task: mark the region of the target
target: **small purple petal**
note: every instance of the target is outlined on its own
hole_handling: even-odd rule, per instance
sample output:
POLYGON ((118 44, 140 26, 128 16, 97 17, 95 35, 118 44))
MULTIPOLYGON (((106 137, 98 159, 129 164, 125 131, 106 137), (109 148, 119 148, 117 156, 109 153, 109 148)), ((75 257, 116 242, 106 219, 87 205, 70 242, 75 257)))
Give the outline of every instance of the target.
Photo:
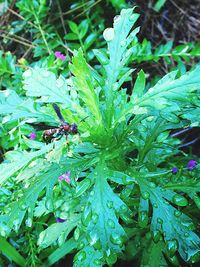
POLYGON ((33 132, 29 134, 29 139, 31 140, 35 140, 36 138, 36 133, 33 132))
POLYGON ((69 185, 70 183, 70 172, 65 172, 65 173, 58 177, 58 178, 60 181, 65 180, 69 185))
POLYGON ((66 58, 66 56, 59 51, 57 51, 53 54, 55 55, 57 59, 61 59, 63 62, 66 58))
POLYGON ((67 220, 62 219, 58 217, 56 219, 56 223, 62 223, 66 221, 67 220))
POLYGON ((187 167, 190 171, 191 170, 196 166, 197 162, 194 160, 190 160, 189 162, 188 160, 187 167))
POLYGON ((171 170, 172 174, 176 174, 178 172, 178 168, 177 167, 173 167, 171 170))

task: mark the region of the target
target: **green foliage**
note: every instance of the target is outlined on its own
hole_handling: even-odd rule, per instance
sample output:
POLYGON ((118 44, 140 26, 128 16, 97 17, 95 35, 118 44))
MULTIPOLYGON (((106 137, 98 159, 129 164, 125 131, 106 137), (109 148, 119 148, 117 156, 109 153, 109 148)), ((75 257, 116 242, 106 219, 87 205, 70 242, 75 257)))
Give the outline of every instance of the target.
MULTIPOLYGON (((172 71, 159 80, 155 85, 150 85, 143 70, 138 71, 138 76, 128 96, 126 86, 134 69, 128 66, 131 60, 138 62, 143 60, 157 60, 161 57, 185 57, 185 53, 198 55, 198 48, 176 48, 170 53, 172 46, 171 42, 161 47, 153 55, 148 41, 144 41, 142 45, 148 47, 147 59, 139 52, 135 54, 135 41, 140 46, 136 38, 139 28, 132 29, 139 16, 133 9, 124 9, 114 20, 113 28, 107 28, 103 33, 107 48, 94 49, 93 53, 101 64, 101 69, 96 64, 93 69, 85 60, 88 47, 84 46, 90 23, 83 20, 79 25, 73 21, 67 21, 72 32, 65 35, 67 40, 79 40, 81 48, 73 52, 73 57, 69 65, 70 75, 63 71, 60 77, 54 65, 55 59, 51 55, 46 62, 32 64, 23 73, 23 85, 17 92, 4 81, 3 87, 9 87, 0 93, 0 108, 2 119, 3 140, 7 140, 7 132, 18 130, 11 147, 15 149, 4 154, 4 160, 0 167, 0 198, 2 202, 0 220, 0 241, 7 245, 3 253, 9 257, 9 251, 14 250, 5 239, 14 236, 20 252, 23 256, 23 248, 20 249, 20 242, 25 241, 30 246, 28 263, 34 265, 43 263, 50 267, 70 252, 75 252, 74 266, 102 266, 106 264, 112 266, 118 258, 129 259, 138 259, 139 266, 168 266, 168 261, 179 267, 178 256, 190 264, 198 262, 200 240, 197 234, 197 226, 199 202, 199 164, 190 172, 185 166, 189 156, 181 155, 177 147, 178 141, 170 136, 170 130, 193 125, 199 125, 199 116, 200 66, 196 66, 182 76, 178 70, 172 71), (67 122, 78 124, 78 135, 68 135, 68 140, 62 135, 47 145, 41 140, 41 134, 37 135, 37 140, 31 140, 26 137, 33 129, 29 122, 45 122, 51 125, 59 125, 51 105, 54 101, 59 105, 67 122), (178 156, 177 165, 180 169, 180 174, 172 175, 171 169, 178 156), (70 181, 61 180, 67 172, 70 176, 70 181), (55 222, 55 218, 62 218, 64 222, 55 222), (38 253, 37 260, 31 257, 38 253), (17 240, 17 236, 23 236, 22 240, 17 240)), ((40 54, 52 53, 52 48, 47 41, 50 37, 43 27, 48 8, 45 1, 21 1, 17 2, 21 14, 36 25, 36 35, 43 40, 45 50, 41 47, 40 54)), ((3 75, 10 77, 15 70, 10 70, 7 55, 0 60, 4 63, 3 75)), ((23 258, 15 251, 11 258, 20 265, 23 258)))

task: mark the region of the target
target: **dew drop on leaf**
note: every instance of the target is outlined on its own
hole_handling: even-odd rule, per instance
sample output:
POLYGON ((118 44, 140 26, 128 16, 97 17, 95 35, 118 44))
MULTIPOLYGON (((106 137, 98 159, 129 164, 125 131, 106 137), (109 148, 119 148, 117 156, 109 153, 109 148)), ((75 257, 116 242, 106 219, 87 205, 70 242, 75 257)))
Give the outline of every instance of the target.
POLYGON ((184 236, 187 238, 190 236, 189 233, 185 232, 187 233, 184 233, 184 236))
POLYGON ((75 260, 81 261, 84 261, 86 258, 86 252, 84 251, 80 251, 77 255, 76 253, 75 260))
POLYGON ((74 238, 76 242, 79 238, 80 236, 80 229, 78 228, 76 228, 74 232, 74 238))
POLYGON ((163 220, 161 218, 157 218, 157 222, 160 224, 163 224, 163 220))
POLYGON ((102 266, 102 261, 98 259, 95 259, 93 263, 96 265, 98 265, 102 266))
POLYGON ((80 242, 78 245, 78 249, 81 250, 83 248, 84 248, 85 245, 84 242, 80 242))
POLYGON ((194 225, 192 221, 181 221, 181 224, 189 230, 194 230, 195 229, 194 225))
POLYGON ((122 47, 126 46, 126 41, 124 40, 123 41, 122 40, 120 44, 122 47))
POLYGON ((139 215, 138 222, 140 227, 146 227, 146 226, 148 223, 148 215, 146 211, 142 211, 138 213, 140 214, 139 215))
POLYGON ((156 231, 153 231, 152 236, 155 243, 156 243, 160 240, 161 234, 162 233, 158 230, 154 230, 156 231))
POLYGON ((121 236, 116 233, 112 233, 111 238, 110 236, 110 241, 114 244, 118 245, 122 245, 123 243, 121 236))
POLYGON ((46 232, 44 231, 40 233, 37 244, 40 246, 45 242, 42 241, 44 241, 46 236, 46 232))
POLYGON ((19 228, 19 224, 20 224, 18 219, 17 219, 13 221, 13 227, 16 232, 17 232, 19 228))
POLYGON ((111 200, 107 201, 107 204, 106 202, 107 207, 111 209, 112 207, 113 209, 113 201, 109 201, 111 200))
POLYGON ((90 192, 90 196, 93 196, 94 195, 94 191, 93 190, 90 192))
POLYGON ((25 223, 27 227, 31 227, 32 225, 32 219, 30 217, 26 219, 25 223))
POLYGON ((10 228, 6 225, 2 223, 0 225, 0 234, 2 237, 6 237, 10 231, 10 228))
POLYGON ((178 248, 178 244, 177 240, 173 239, 175 240, 171 240, 167 241, 167 249, 169 253, 169 256, 172 257, 175 253, 178 248))
POLYGON ((98 221, 99 217, 99 215, 97 213, 93 213, 95 214, 92 214, 92 220, 95 225, 98 221))
POLYGON ((178 205, 179 206, 186 206, 188 203, 187 199, 184 197, 178 194, 177 193, 174 197, 173 195, 173 200, 174 204, 178 205))
POLYGON ((158 206, 155 202, 153 205, 154 208, 158 208, 158 206))
POLYGON ((51 73, 50 72, 46 70, 42 70, 42 73, 41 73, 43 77, 46 77, 50 76, 51 73))
POLYGON ((52 199, 48 198, 50 199, 47 199, 45 203, 45 207, 49 210, 52 210, 53 208, 53 203, 52 199))
POLYGON ((115 223, 112 219, 108 219, 107 224, 109 227, 114 229, 115 227, 115 223))
POLYGON ((148 198, 149 200, 150 196, 149 192, 145 191, 143 193, 142 191, 142 195, 141 193, 143 199, 147 200, 148 198))
POLYGON ((114 34, 115 36, 114 29, 112 28, 108 28, 104 30, 103 35, 104 39, 108 42, 114 39, 114 34))
POLYGON ((197 252, 190 256, 189 260, 188 258, 189 263, 193 263, 191 264, 198 263, 200 260, 200 251, 197 251, 197 252))
POLYGON ((20 209, 22 210, 26 210, 27 206, 23 201, 19 206, 20 209))
POLYGON ((56 80, 56 85, 59 89, 60 88, 64 85, 64 80, 61 78, 60 78, 56 80))
POLYGON ((31 77, 32 76, 32 72, 31 69, 29 69, 25 71, 23 75, 25 77, 31 77))
POLYGON ((182 211, 176 210, 175 209, 174 214, 176 217, 180 217, 182 213, 180 212, 182 211))
POLYGON ((155 188, 156 186, 157 185, 153 182, 150 182, 149 185, 151 188, 155 188))
POLYGON ((62 233, 61 233, 58 239, 58 245, 60 246, 64 244, 66 237, 64 232, 62 233))

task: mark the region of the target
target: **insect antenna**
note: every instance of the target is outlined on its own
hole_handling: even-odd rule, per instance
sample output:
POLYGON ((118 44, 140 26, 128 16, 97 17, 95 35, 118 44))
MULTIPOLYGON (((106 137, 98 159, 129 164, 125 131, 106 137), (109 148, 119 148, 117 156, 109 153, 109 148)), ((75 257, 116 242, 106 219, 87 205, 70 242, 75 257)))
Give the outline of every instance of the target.
POLYGON ((81 122, 86 120, 89 116, 87 116, 85 117, 78 122, 79 125, 81 122))
POLYGON ((65 123, 65 121, 61 113, 60 109, 57 104, 53 103, 52 105, 58 117, 62 123, 65 123))

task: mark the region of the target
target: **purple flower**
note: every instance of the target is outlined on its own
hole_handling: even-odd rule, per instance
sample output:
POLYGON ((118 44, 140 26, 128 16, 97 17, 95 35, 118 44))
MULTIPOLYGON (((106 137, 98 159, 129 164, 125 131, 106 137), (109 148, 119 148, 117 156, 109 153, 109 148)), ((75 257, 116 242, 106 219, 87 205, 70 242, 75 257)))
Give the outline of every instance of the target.
POLYGON ((56 51, 54 55, 55 55, 57 59, 61 59, 63 62, 66 58, 66 56, 59 51, 56 51))
POLYGON ((194 160, 190 160, 189 162, 188 160, 187 167, 190 171, 191 170, 196 166, 197 162, 194 160))
POLYGON ((36 138, 36 133, 32 132, 29 134, 29 139, 31 140, 35 140, 36 138))
POLYGON ((67 220, 62 219, 58 217, 56 219, 56 223, 62 223, 66 221, 67 220))
POLYGON ((60 181, 65 180, 69 185, 70 183, 70 172, 65 172, 65 173, 58 177, 58 178, 60 181))
POLYGON ((178 168, 177 167, 173 167, 171 170, 172 174, 177 174, 178 170, 178 168))

